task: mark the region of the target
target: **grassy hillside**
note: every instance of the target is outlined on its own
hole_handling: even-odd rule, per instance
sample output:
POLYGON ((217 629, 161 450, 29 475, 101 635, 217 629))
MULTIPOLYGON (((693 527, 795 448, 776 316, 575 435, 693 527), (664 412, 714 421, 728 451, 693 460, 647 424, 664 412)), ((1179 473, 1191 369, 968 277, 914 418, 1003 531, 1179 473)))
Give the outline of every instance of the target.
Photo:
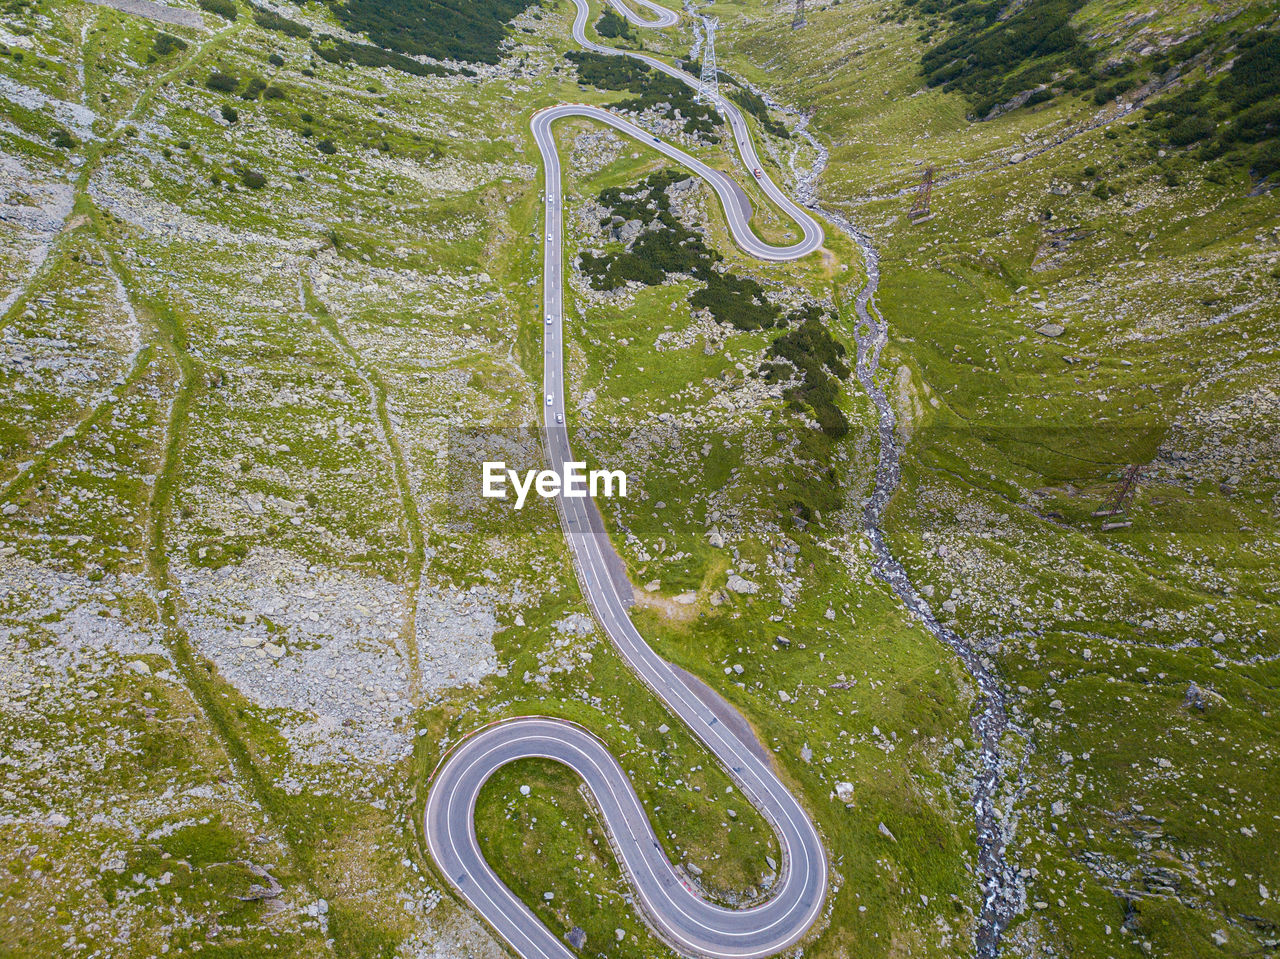
MULTIPOLYGON (((418 833, 426 778, 448 746, 490 719, 529 712, 569 716, 603 736, 634 776, 669 853, 712 897, 742 903, 777 880, 776 841, 709 756, 629 673, 589 618, 550 506, 521 510, 469 495, 484 450, 507 449, 540 408, 542 182, 527 117, 553 101, 608 103, 746 183, 763 237, 790 236, 710 114, 653 76, 569 57, 570 4, 428 2, 264 5, 203 0, 203 29, 152 22, 78 0, 31 0, 0 8, 5 215, 0 221, 0 632, 0 752, 10 758, 1 786, 0 954, 152 956, 166 946, 209 954, 501 956, 503 948, 435 872, 418 833)), ((722 61, 777 179, 815 159, 795 123, 760 94, 812 113, 810 128, 831 150, 819 195, 875 239, 890 335, 880 376, 898 412, 905 471, 887 523, 893 545, 942 618, 984 651, 1006 687, 1013 721, 1000 806, 1024 884, 1003 948, 1011 956, 1264 954, 1275 948, 1276 726, 1278 202, 1273 192, 1275 4, 1214 3, 810 3, 808 27, 791 32, 789 3, 717 0, 722 61), (925 167, 936 168, 931 220, 912 226, 906 215, 925 167), (1133 465, 1145 469, 1122 514, 1093 516, 1133 465)), ((760 264, 735 250, 713 195, 645 148, 583 121, 557 127, 566 188, 569 425, 585 457, 635 476, 635 497, 605 504, 605 519, 637 587, 637 625, 659 650, 740 705, 819 824, 833 861, 832 898, 805 956, 968 956, 981 895, 971 812, 973 687, 963 670, 879 580, 859 521, 876 462, 875 414, 848 371, 863 261, 837 231, 800 264, 760 264)), ((660 956, 570 774, 530 761, 490 781, 477 809, 486 855, 558 935, 585 928, 585 955, 660 956)), ((683 55, 688 26, 620 41, 683 55)))
POLYGON ((750 75, 781 99, 814 111, 813 128, 833 146, 823 197, 871 234, 881 254, 880 304, 892 329, 883 383, 896 399, 905 451, 904 482, 888 517, 895 547, 943 617, 998 664, 1019 729, 1006 744, 1011 770, 1004 807, 1017 824, 1009 852, 1024 871, 1025 898, 1003 946, 1010 955, 1241 954, 1274 947, 1276 875, 1265 850, 1275 841, 1280 797, 1275 782, 1277 497, 1275 444, 1280 236, 1277 199, 1269 190, 1275 4, 1025 4, 1004 20, 980 4, 908 4, 894 9, 848 2, 814 9, 800 33, 779 32, 774 9, 743 3, 725 34, 730 68, 769 63, 750 75), (1068 14, 1057 52, 1030 44, 1029 19, 1043 5, 1068 14), (936 168, 931 221, 912 226, 906 214, 926 166, 936 168), (1145 471, 1119 515, 1099 517, 1127 466, 1145 471), (991 107, 1043 83, 1050 94, 992 113, 991 107))

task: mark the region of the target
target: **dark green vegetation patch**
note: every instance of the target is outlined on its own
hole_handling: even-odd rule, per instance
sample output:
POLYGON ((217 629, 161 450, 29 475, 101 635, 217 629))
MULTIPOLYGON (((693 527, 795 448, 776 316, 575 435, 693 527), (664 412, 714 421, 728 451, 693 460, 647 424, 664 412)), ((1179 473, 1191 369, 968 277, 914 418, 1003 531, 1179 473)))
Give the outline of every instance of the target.
POLYGON ((845 360, 846 352, 845 346, 833 338, 822 321, 822 313, 817 307, 809 306, 799 310, 788 319, 792 327, 772 343, 768 352, 773 361, 761 366, 767 380, 773 382, 787 377, 786 360, 802 374, 800 383, 786 389, 785 397, 795 408, 812 410, 824 433, 833 439, 847 435, 849 428, 847 418, 837 405, 841 381, 848 378, 850 370, 845 360))
POLYGON ((311 42, 312 50, 320 57, 330 63, 341 64, 351 62, 370 67, 386 67, 417 76, 447 76, 452 72, 436 65, 422 63, 402 54, 387 51, 377 46, 358 43, 325 35, 311 42))
POLYGON ((998 19, 1010 6, 1003 0, 903 0, 924 16, 941 16, 952 22, 951 36, 927 50, 921 59, 925 80, 928 86, 960 91, 968 96, 974 117, 985 117, 994 107, 1051 80, 1055 75, 1073 67, 1086 72, 1093 64, 1094 52, 1082 42, 1069 20, 1084 4, 1083 0, 1029 0, 1008 19, 998 19))
POLYGON ((217 92, 228 93, 233 92, 239 87, 239 80, 235 75, 216 70, 205 80, 205 86, 209 89, 217 92))
POLYGON ((238 8, 234 0, 197 0, 198 6, 202 9, 231 21, 237 20, 238 15, 238 8))
POLYGON ((254 21, 263 28, 282 33, 288 36, 304 39, 310 37, 312 32, 309 27, 282 16, 274 11, 252 4, 254 21))
POLYGON ((474 61, 495 65, 500 58, 502 44, 509 33, 509 22, 530 5, 529 0, 491 0, 485 3, 475 3, 470 0, 329 0, 328 6, 344 27, 351 31, 366 34, 374 44, 407 56, 424 56, 440 60, 474 61))
POLYGON ((173 54, 188 48, 186 41, 172 35, 159 31, 154 39, 152 48, 148 55, 149 62, 168 57, 173 54))
POLYGON ((720 76, 731 85, 727 92, 728 97, 744 110, 758 120, 765 131, 774 136, 785 139, 790 137, 790 132, 786 127, 771 116, 767 104, 759 95, 743 86, 738 80, 721 71, 720 76))
POLYGON ((793 379, 792 367, 801 374, 799 383, 788 387, 785 397, 794 409, 811 411, 826 436, 835 439, 848 434, 848 421, 837 405, 841 381, 849 376, 845 347, 831 336, 823 322, 823 311, 811 304, 783 317, 781 308, 768 300, 765 288, 756 280, 713 268, 722 258, 676 218, 671 209, 671 193, 691 181, 682 171, 664 170, 649 175, 633 187, 610 187, 599 193, 598 202, 612 212, 599 222, 602 227, 631 229, 631 248, 613 249, 600 254, 582 253, 577 264, 594 289, 614 290, 631 280, 652 286, 675 274, 688 274, 703 284, 688 297, 694 310, 706 309, 716 321, 743 331, 756 331, 777 328, 787 330, 769 346, 769 360, 759 369, 769 383, 793 379))
POLYGON ((604 190, 597 198, 602 205, 613 211, 612 216, 601 220, 601 226, 638 221, 643 224, 643 231, 637 236, 629 249, 611 251, 598 255, 586 251, 580 256, 579 269, 589 277, 593 289, 614 290, 633 280, 650 286, 660 283, 670 274, 699 273, 720 257, 705 246, 701 237, 687 229, 672 214, 669 187, 687 178, 677 171, 663 171, 649 176, 633 188, 614 187, 604 190))
POLYGON ((705 287, 691 295, 690 302, 694 309, 707 309, 718 322, 728 323, 737 329, 746 331, 772 328, 777 324, 781 309, 766 300, 764 288, 756 281, 728 272, 722 273, 705 269, 698 277, 705 280, 705 287))
POLYGON ((1232 164, 1247 166, 1254 177, 1262 179, 1280 171, 1280 33, 1266 32, 1246 36, 1239 41, 1233 64, 1225 76, 1216 83, 1203 80, 1147 106, 1152 130, 1172 146, 1201 145, 1200 159, 1211 160, 1222 157, 1232 164))
POLYGON ((611 9, 606 9, 601 17, 595 24, 595 30, 600 37, 619 39, 631 41, 635 39, 634 31, 628 21, 611 9))
POLYGON ((666 103, 671 112, 678 112, 685 120, 683 131, 688 134, 699 134, 711 142, 718 142, 719 138, 715 131, 717 116, 709 106, 697 101, 692 90, 685 84, 630 58, 575 51, 569 51, 566 56, 575 66, 580 82, 591 84, 601 89, 632 92, 639 96, 612 105, 615 109, 638 112, 666 103))

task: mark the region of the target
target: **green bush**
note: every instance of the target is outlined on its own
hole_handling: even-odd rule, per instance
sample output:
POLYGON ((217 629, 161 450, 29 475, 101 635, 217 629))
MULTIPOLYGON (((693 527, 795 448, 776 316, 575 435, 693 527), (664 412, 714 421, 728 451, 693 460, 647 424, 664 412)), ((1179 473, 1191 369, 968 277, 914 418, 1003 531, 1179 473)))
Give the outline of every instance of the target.
POLYGON ((247 187, 254 190, 259 190, 265 187, 267 182, 266 178, 261 172, 253 170, 246 169, 241 172, 241 181, 247 187))
POLYGON ((770 115, 767 105, 761 97, 753 92, 743 87, 735 85, 728 92, 729 97, 744 110, 754 116, 768 133, 779 138, 789 138, 790 134, 788 129, 770 115))
POLYGON ((310 37, 312 32, 308 26, 290 20, 271 10, 252 5, 254 21, 258 26, 293 37, 304 39, 310 37))
POLYGON ((449 76, 452 71, 433 65, 420 63, 408 56, 388 51, 376 46, 348 41, 325 35, 311 42, 311 48, 321 59, 334 64, 353 62, 369 67, 386 67, 417 76, 449 76))
POLYGON ((322 139, 316 143, 316 149, 323 154, 328 155, 336 155, 337 149, 330 139, 322 139))
POLYGON ((231 21, 235 21, 238 16, 238 8, 234 0, 197 0, 198 6, 202 9, 231 21))
POLYGON ((629 91, 640 95, 635 98, 622 101, 614 105, 616 109, 640 112, 661 103, 668 103, 672 111, 678 111, 685 119, 684 132, 692 134, 698 132, 714 143, 719 141, 714 131, 719 116, 707 105, 698 101, 690 87, 672 77, 654 71, 647 65, 629 58, 578 51, 571 51, 565 55, 574 64, 580 81, 607 90, 629 91))
POLYGON ((482 4, 462 0, 347 0, 328 5, 331 12, 352 32, 365 34, 379 47, 410 56, 425 56, 440 60, 477 61, 496 65, 501 57, 501 45, 510 33, 509 22, 530 5, 533 0, 488 0, 482 4))
POLYGON ((981 117, 994 107, 1070 68, 1086 69, 1093 64, 1094 52, 1078 37, 1070 21, 1086 0, 1029 0, 1018 7, 1011 7, 1002 0, 970 0, 959 3, 944 1, 918 4, 922 12, 946 15, 957 27, 947 39, 927 49, 921 59, 926 84, 967 94, 975 116, 981 117), (999 17, 1006 8, 1016 11, 1003 20, 999 17))
POLYGON ((262 93, 264 100, 273 100, 282 101, 288 98, 284 89, 278 85, 272 84, 265 87, 262 93))
POLYGON ((223 118, 227 123, 232 124, 237 123, 239 116, 237 110, 229 105, 224 104, 221 108, 221 114, 223 118))
POLYGON ((233 92, 239 87, 239 81, 237 77, 231 74, 219 71, 215 71, 205 80, 205 86, 209 89, 214 91, 228 93, 233 92))
POLYGON ((57 126, 50 135, 50 139, 53 145, 59 149, 69 150, 74 148, 78 145, 78 141, 70 132, 63 128, 57 126))
POLYGON ((617 289, 630 280, 654 286, 673 273, 690 273, 698 275, 719 257, 706 247, 701 237, 686 229, 672 214, 667 190, 670 185, 686 177, 679 171, 663 171, 648 176, 634 187, 613 187, 601 192, 597 200, 613 214, 600 223, 607 226, 615 216, 622 221, 639 220, 645 227, 628 250, 612 251, 599 255, 584 252, 579 259, 579 268, 588 278, 593 288, 601 290, 617 289))
MULTIPOLYGON (((1238 39, 1231 68, 1215 82, 1203 79, 1145 107, 1152 132, 1174 146, 1200 145, 1193 155, 1206 165, 1219 160, 1238 168, 1247 168, 1254 177, 1265 178, 1272 172, 1271 162, 1280 133, 1280 31, 1263 31, 1248 34, 1238 39)), ((1211 176, 1225 177, 1225 171, 1210 170, 1211 176)), ((1204 47, 1187 47, 1196 54, 1204 47)))
POLYGON ((268 56, 268 63, 277 67, 282 67, 285 63, 283 56, 276 52, 274 52, 268 56))
POLYGON ((188 49, 188 44, 184 40, 163 32, 159 32, 154 39, 149 59, 159 59, 167 57, 174 53, 188 49))
POLYGON ((1265 179, 1280 171, 1280 139, 1273 138, 1269 141, 1258 146, 1253 152, 1250 163, 1250 173, 1259 180, 1265 179))
MULTIPOLYGON (((787 389, 784 396, 794 407, 811 410, 824 434, 831 438, 840 438, 848 433, 848 421, 836 402, 840 392, 840 381, 848 378, 850 370, 845 361, 846 351, 844 346, 832 337, 821 319, 821 311, 811 306, 800 310, 788 318, 794 326, 771 344, 768 355, 788 362, 803 374, 801 383, 787 389)), ((765 366, 767 378, 775 381, 781 377, 786 367, 776 363, 765 366)))
POLYGON ((708 309, 717 322, 727 323, 740 330, 756 330, 774 327, 781 312, 780 308, 766 301, 764 288, 754 280, 737 276, 730 272, 720 273, 707 269, 701 278, 705 280, 706 286, 689 297, 694 309, 708 309))
POLYGON ((606 8, 602 16, 595 24, 595 29, 598 35, 602 37, 629 40, 634 39, 634 32, 626 19, 618 14, 612 8, 606 8))
POLYGON ((1206 117, 1200 116, 1188 116, 1179 121, 1168 133, 1168 142, 1174 146, 1184 146, 1198 142, 1211 136, 1215 130, 1216 126, 1213 121, 1206 117))
POLYGON ((1280 33, 1254 33, 1241 40, 1238 52, 1227 79, 1223 81, 1220 91, 1224 98, 1241 107, 1251 105, 1280 95, 1280 33))

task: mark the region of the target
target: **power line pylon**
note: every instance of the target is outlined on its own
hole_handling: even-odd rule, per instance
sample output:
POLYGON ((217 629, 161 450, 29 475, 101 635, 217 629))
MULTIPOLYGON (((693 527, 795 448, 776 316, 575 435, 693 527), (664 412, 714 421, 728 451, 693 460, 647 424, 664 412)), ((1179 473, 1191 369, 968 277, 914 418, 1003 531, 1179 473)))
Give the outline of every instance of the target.
POLYGON ((794 16, 792 23, 792 29, 797 30, 806 24, 805 9, 805 0, 795 0, 794 16))
POLYGON ((715 32, 719 24, 718 18, 708 17, 703 19, 706 35, 700 81, 698 91, 698 98, 706 102, 715 102, 718 98, 718 71, 716 63, 714 42, 715 38, 715 32))
POLYGON ((1126 467, 1122 472, 1120 478, 1107 502, 1092 514, 1096 517, 1107 517, 1116 516, 1124 512, 1127 505, 1132 499, 1143 476, 1144 468, 1142 464, 1136 464, 1126 467))
POLYGON ((931 193, 934 181, 934 168, 930 165, 925 171, 916 193, 916 197, 909 211, 909 219, 912 224, 922 223, 933 218, 933 214, 930 208, 931 193))

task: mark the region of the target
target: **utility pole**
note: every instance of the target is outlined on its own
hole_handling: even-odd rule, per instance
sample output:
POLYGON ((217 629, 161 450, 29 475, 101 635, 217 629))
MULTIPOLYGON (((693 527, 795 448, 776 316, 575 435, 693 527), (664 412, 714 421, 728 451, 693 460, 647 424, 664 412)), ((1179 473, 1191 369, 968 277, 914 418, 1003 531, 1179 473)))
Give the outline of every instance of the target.
MULTIPOLYGON (((1113 517, 1123 514, 1128 504, 1132 499, 1143 476, 1144 468, 1142 464, 1133 464, 1124 469, 1109 499, 1102 507, 1095 511, 1093 515, 1100 518, 1113 517)), ((1130 522, 1124 521, 1104 523, 1102 527, 1103 531, 1128 526, 1130 522)))
POLYGON ((719 24, 718 18, 710 17, 704 17, 703 22, 706 34, 700 82, 697 94, 699 99, 709 103, 714 103, 718 98, 718 71, 716 63, 714 42, 715 38, 715 32, 719 24))
POLYGON ((930 208, 931 193, 934 180, 934 168, 930 165, 925 171, 916 193, 915 199, 909 213, 910 223, 915 224, 922 223, 933 218, 933 214, 930 208))
POLYGON ((794 15, 791 28, 795 31, 806 24, 805 9, 805 0, 795 0, 795 4, 794 15))

